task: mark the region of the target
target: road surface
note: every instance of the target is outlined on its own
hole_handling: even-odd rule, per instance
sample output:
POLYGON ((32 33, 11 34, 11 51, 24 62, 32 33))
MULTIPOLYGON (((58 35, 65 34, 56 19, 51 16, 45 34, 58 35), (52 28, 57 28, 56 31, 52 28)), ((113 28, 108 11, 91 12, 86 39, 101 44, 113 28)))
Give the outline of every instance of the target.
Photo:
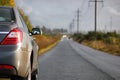
POLYGON ((46 53, 39 58, 39 76, 38 74, 39 80, 120 80, 120 57, 115 56, 95 50, 85 46, 79 44, 71 40, 63 38, 52 50, 51 50, 46 53))

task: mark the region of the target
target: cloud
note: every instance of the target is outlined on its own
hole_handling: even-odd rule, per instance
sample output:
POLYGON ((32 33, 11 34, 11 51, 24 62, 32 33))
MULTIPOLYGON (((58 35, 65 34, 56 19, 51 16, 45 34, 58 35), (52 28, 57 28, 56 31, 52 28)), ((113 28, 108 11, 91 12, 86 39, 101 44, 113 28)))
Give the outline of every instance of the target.
POLYGON ((107 7, 108 11, 113 14, 119 16, 120 16, 120 12, 118 11, 116 11, 118 10, 112 7, 107 7))
POLYGON ((25 6, 24 9, 26 10, 23 10, 27 13, 25 14, 31 14, 33 10, 33 8, 29 6, 25 6))
POLYGON ((20 0, 15 0, 16 5, 20 7, 20 8, 24 5, 24 1, 22 0, 18 1, 20 0))
POLYGON ((20 0, 18 0, 15 0, 16 4, 21 8, 23 9, 25 13, 29 15, 29 13, 30 15, 33 10, 32 6, 25 4, 27 3, 23 0, 18 1, 20 0))
POLYGON ((35 12, 34 10, 34 14, 38 16, 39 14, 40 16, 40 13, 37 9, 35 12))

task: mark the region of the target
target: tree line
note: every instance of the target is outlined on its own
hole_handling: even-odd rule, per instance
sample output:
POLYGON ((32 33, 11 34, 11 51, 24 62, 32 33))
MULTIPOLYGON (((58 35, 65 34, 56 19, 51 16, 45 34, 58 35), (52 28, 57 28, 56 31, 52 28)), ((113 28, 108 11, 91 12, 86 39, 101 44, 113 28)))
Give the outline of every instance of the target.
POLYGON ((0 5, 3 6, 15 6, 15 4, 14 0, 0 0, 0 5))
POLYGON ((41 29, 43 33, 43 34, 50 35, 59 34, 63 34, 67 33, 67 29, 59 28, 57 28, 51 29, 45 26, 40 27, 42 26, 36 26, 36 27, 41 29))

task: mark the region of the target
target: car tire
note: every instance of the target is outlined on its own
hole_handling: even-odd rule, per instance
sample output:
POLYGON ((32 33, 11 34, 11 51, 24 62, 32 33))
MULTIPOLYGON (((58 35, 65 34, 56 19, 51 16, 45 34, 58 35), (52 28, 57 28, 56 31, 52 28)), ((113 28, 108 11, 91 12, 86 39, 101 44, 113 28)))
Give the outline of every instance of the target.
POLYGON ((32 76, 32 80, 38 80, 38 72, 39 72, 37 68, 35 75, 34 73, 32 76))
POLYGON ((12 77, 11 80, 32 80, 31 75, 31 67, 29 67, 28 73, 27 77, 12 77))
POLYGON ((38 74, 36 74, 32 76, 32 80, 38 80, 38 74))

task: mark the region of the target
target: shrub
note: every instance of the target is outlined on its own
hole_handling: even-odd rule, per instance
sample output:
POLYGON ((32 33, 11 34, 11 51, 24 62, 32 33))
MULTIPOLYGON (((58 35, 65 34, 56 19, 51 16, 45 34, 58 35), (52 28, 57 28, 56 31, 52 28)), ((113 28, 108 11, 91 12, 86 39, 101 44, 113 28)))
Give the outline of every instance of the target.
POLYGON ((85 39, 90 41, 95 40, 100 40, 104 39, 104 33, 100 32, 96 32, 90 31, 91 32, 87 32, 89 33, 85 35, 85 39))
POLYGON ((109 44, 113 44, 113 38, 112 37, 108 37, 103 40, 104 42, 109 44))
POLYGON ((120 35, 119 35, 115 32, 106 32, 108 33, 98 32, 91 31, 86 34, 79 33, 75 33, 72 37, 77 41, 81 43, 83 40, 91 41, 98 40, 104 41, 106 43, 111 44, 115 44, 120 45, 120 35))
POLYGON ((120 35, 118 35, 118 44, 120 47, 120 35))
POLYGON ((116 45, 120 44, 120 36, 115 32, 109 32, 105 34, 104 37, 103 41, 110 44, 118 44, 116 45))
POLYGON ((80 33, 75 33, 72 37, 77 41, 81 43, 85 38, 84 34, 80 33))

